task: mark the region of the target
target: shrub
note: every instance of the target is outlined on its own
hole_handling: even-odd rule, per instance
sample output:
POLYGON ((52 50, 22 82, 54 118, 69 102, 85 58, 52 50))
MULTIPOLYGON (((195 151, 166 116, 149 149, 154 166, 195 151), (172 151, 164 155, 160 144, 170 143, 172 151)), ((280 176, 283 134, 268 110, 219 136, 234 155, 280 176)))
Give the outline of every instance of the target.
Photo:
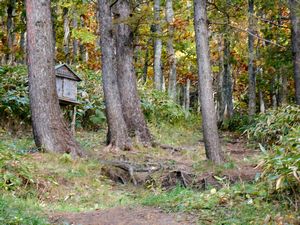
POLYGON ((2 145, 0 145, 0 190, 14 191, 24 187, 30 184, 34 183, 31 172, 29 166, 23 163, 19 155, 2 145))
POLYGON ((164 92, 153 90, 146 89, 145 87, 140 87, 140 93, 143 111, 148 121, 156 123, 167 122, 174 124, 175 123, 181 121, 185 119, 185 113, 181 106, 177 104, 167 96, 168 95, 164 92))
POLYGON ((234 114, 230 119, 224 120, 224 121, 221 128, 224 130, 234 131, 243 132, 250 126, 251 123, 253 127, 253 119, 247 115, 241 114, 234 114))
POLYGON ((272 146, 272 144, 280 144, 283 137, 291 131, 293 127, 300 126, 300 106, 286 106, 275 110, 271 110, 266 113, 261 115, 255 119, 253 124, 246 130, 249 140, 255 141, 260 143, 265 146, 272 146))
POLYGON ((1 118, 5 120, 5 122, 10 121, 18 121, 20 124, 25 123, 29 123, 30 119, 29 106, 28 87, 27 72, 25 66, 19 66, 15 67, 0 67, 0 114, 1 118))
POLYGON ((300 125, 291 131, 288 135, 282 138, 281 145, 277 146, 273 146, 273 151, 269 152, 264 151, 263 146, 262 149, 266 154, 264 160, 262 177, 270 183, 273 189, 274 190, 294 194, 295 196, 300 193, 300 125))

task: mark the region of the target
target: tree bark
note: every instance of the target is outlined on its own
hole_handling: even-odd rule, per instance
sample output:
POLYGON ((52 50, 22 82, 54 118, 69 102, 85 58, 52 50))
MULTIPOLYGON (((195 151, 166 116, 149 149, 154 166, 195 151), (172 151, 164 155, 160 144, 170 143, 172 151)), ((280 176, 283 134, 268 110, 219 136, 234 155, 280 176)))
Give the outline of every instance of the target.
POLYGON ((265 107, 265 103, 262 90, 260 88, 259 90, 259 97, 260 109, 260 113, 264 114, 266 110, 265 107))
POLYGON ((254 38, 252 34, 255 32, 254 29, 254 0, 248 0, 249 26, 249 32, 252 33, 248 35, 248 47, 249 55, 248 74, 249 78, 248 91, 248 95, 249 101, 248 105, 249 115, 251 116, 255 115, 256 111, 256 79, 254 67, 254 38))
POLYGON ((163 78, 162 71, 162 63, 161 59, 162 51, 162 41, 160 35, 161 35, 160 16, 160 0, 154 0, 154 17, 155 25, 153 26, 154 30, 153 29, 155 37, 154 40, 154 85, 155 89, 160 90, 162 90, 162 82, 163 78))
POLYGON ((129 134, 132 137, 136 137, 139 142, 146 144, 150 144, 151 140, 151 136, 147 126, 141 106, 141 102, 137 90, 137 83, 135 74, 134 63, 133 33, 130 26, 126 23, 132 14, 129 0, 124 0, 116 2, 116 10, 117 12, 114 18, 120 21, 118 25, 117 23, 116 30, 116 42, 117 50, 116 48, 117 58, 117 68, 118 86, 120 94, 124 118, 126 123, 129 134))
POLYGON ((199 89, 201 101, 202 122, 204 138, 206 154, 207 158, 217 164, 221 164, 223 160, 222 158, 221 147, 219 139, 216 116, 214 105, 213 95, 212 80, 210 64, 209 44, 208 37, 208 27, 207 23, 206 0, 194 0, 194 17, 196 40, 196 46, 198 69, 199 85, 199 89))
POLYGON ((36 145, 46 151, 62 153, 69 153, 73 156, 78 156, 82 155, 82 150, 76 142, 63 118, 60 108, 56 88, 56 79, 54 67, 54 57, 53 40, 51 19, 50 6, 50 0, 37 1, 33 0, 27 0, 26 3, 27 27, 28 37, 28 60, 29 82, 29 93, 33 132, 36 145))
POLYGON ((13 49, 14 41, 15 37, 14 32, 14 23, 13 19, 15 12, 16 0, 10 0, 7 7, 7 43, 8 51, 6 56, 6 60, 8 64, 12 64, 14 60, 13 49))
POLYGON ((175 52, 173 44, 174 32, 174 26, 173 24, 174 20, 173 1, 174 0, 166 0, 166 21, 168 25, 168 35, 167 48, 169 67, 169 78, 168 93, 169 97, 175 101, 176 101, 176 86, 177 82, 176 65, 176 61, 175 52))
POLYGON ((233 105, 232 81, 231 68, 230 61, 231 63, 230 54, 230 42, 228 39, 227 34, 224 39, 224 73, 223 86, 224 94, 225 108, 228 110, 223 113, 225 113, 224 117, 228 119, 232 117, 234 112, 233 105))
POLYGON ((189 115, 190 105, 190 89, 191 83, 190 79, 187 79, 186 83, 185 96, 185 113, 186 119, 189 115))
POLYGON ((112 14, 109 0, 98 0, 98 4, 100 15, 101 28, 100 35, 100 42, 102 54, 102 70, 104 97, 105 97, 106 113, 108 124, 108 144, 115 148, 126 150, 131 149, 131 144, 127 128, 122 112, 122 107, 118 84, 116 66, 117 65, 115 51, 116 53, 115 42, 115 37, 112 20, 112 14))
POLYGON ((70 33, 69 17, 68 12, 69 12, 68 8, 64 7, 63 10, 63 18, 64 36, 63 42, 64 46, 64 49, 65 59, 67 63, 70 63, 70 51, 69 47, 70 33))
POLYGON ((300 14, 299 16, 300 10, 300 4, 299 0, 289 0, 291 14, 292 32, 292 48, 294 64, 294 72, 295 90, 295 94, 296 104, 300 106, 300 14))
MULTIPOLYGON (((149 60, 149 49, 147 46, 144 60, 143 75, 142 79, 143 77, 143 81, 144 85, 147 81, 148 74, 149 60)), ((148 41, 148 46, 150 43, 150 41, 148 41)))
MULTIPOLYGON (((88 53, 85 45, 83 44, 85 43, 80 43, 79 47, 80 55, 82 62, 88 62, 88 53)), ((80 27, 84 27, 85 25, 84 17, 82 14, 80 17, 80 27)))
MULTIPOLYGON (((74 36, 73 39, 73 63, 76 63, 78 60, 78 46, 79 42, 74 36)), ((75 30, 78 28, 78 20, 77 13, 74 11, 72 22, 72 29, 75 30)), ((99 42, 100 44, 100 41, 99 42)))
POLYGON ((220 34, 218 46, 219 58, 219 72, 217 76, 216 83, 217 81, 217 115, 218 127, 220 127, 222 125, 224 118, 225 105, 224 92, 223 87, 224 89, 224 84, 223 86, 224 80, 224 51, 223 38, 220 34))

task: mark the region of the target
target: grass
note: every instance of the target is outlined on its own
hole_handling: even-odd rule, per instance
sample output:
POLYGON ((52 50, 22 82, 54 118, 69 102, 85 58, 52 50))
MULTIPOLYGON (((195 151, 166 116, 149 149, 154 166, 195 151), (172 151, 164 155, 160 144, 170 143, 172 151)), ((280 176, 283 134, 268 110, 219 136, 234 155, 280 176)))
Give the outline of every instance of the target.
MULTIPOLYGON (((296 224, 295 221, 299 220, 299 213, 289 210, 284 203, 271 198, 265 184, 238 184, 231 186, 225 183, 220 191, 213 188, 204 192, 178 187, 166 192, 158 186, 149 188, 136 188, 129 185, 121 185, 114 183, 101 175, 102 165, 94 158, 73 160, 67 155, 62 155, 43 153, 26 154, 34 149, 34 144, 31 136, 13 137, 3 132, 0 135, 0 150, 6 151, 16 155, 19 164, 27 168, 26 173, 30 173, 32 184, 25 187, 21 185, 13 190, 0 190, 0 224, 48 224, 43 213, 60 212, 76 212, 110 208, 118 206, 141 205, 159 207, 168 212, 178 212, 191 213, 197 217, 199 224, 279 224, 283 221, 287 224, 296 224)), ((137 145, 138 151, 132 154, 126 155, 130 160, 159 159, 169 166, 178 162, 192 163, 193 169, 199 173, 210 170, 217 172, 226 169, 235 169, 237 165, 232 160, 221 166, 216 167, 204 160, 204 150, 194 151, 183 151, 171 158, 167 150, 156 148, 146 149, 137 145)), ((160 143, 176 146, 189 146, 198 145, 199 140, 202 139, 200 127, 196 128, 190 124, 182 125, 168 125, 162 124, 156 127, 151 127, 151 131, 160 143)), ((84 148, 93 156, 101 156, 105 138, 105 131, 96 133, 90 132, 77 132, 78 139, 84 148)))
POLYGON ((147 194, 141 198, 141 204, 148 206, 159 207, 169 212, 179 212, 192 213, 197 216, 199 224, 238 224, 242 225, 247 224, 280 224, 284 222, 287 224, 295 224, 299 219, 299 214, 295 213, 295 211, 291 211, 280 202, 275 201, 268 198, 268 193, 266 189, 260 185, 252 184, 239 184, 218 190, 213 188, 210 190, 204 192, 200 192, 180 187, 178 187, 169 192, 163 192, 156 194, 147 194))
POLYGON ((39 205, 38 205, 31 199, 25 200, 27 199, 17 198, 10 195, 3 195, 1 196, 0 197, 0 224, 11 225, 44 225, 49 224, 46 218, 43 214, 39 205))

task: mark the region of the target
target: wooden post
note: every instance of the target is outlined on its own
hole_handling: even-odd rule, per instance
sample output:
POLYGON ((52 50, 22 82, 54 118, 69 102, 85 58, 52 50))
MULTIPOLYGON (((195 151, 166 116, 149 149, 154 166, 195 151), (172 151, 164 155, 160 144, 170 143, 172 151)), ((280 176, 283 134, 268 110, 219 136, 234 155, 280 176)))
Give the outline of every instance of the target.
POLYGON ((76 105, 74 105, 72 118, 71 127, 71 131, 74 136, 75 136, 75 132, 76 120, 76 113, 77 109, 76 105))

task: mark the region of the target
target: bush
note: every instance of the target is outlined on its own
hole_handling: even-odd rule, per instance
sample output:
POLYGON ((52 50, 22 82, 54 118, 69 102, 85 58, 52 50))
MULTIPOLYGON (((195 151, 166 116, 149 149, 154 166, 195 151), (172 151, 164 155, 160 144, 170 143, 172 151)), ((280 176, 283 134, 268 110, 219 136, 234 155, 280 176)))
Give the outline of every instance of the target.
POLYGON ((140 94, 141 98, 142 106, 146 119, 150 122, 159 123, 163 122, 167 122, 172 124, 176 123, 185 119, 185 113, 181 106, 177 104, 167 96, 168 95, 164 92, 159 91, 155 90, 149 90, 144 87, 140 87, 140 94))
MULTIPOLYGON (((0 67, 0 97, 0 117, 3 119, 2 123, 12 127, 12 124, 18 128, 18 125, 23 124, 30 125, 30 111, 28 91, 28 87, 27 68, 24 66, 17 66, 15 67, 0 67)), ((88 70, 84 70, 81 75, 84 80, 79 84, 78 93, 78 100, 81 104, 77 108, 77 126, 88 129, 98 129, 105 124, 104 104, 102 87, 101 82, 101 75, 97 72, 88 70)))
POLYGON ((275 110, 271 110, 266 113, 261 115, 255 119, 253 124, 246 130, 249 140, 255 141, 260 143, 266 147, 270 147, 274 144, 280 144, 283 137, 289 133, 293 128, 300 125, 300 106, 286 106, 275 110))
POLYGON ((291 131, 288 135, 282 138, 281 145, 277 146, 273 146, 273 151, 269 152, 264 151, 263 146, 262 149, 266 155, 264 160, 262 177, 270 183, 273 189, 273 190, 287 193, 292 194, 296 196, 300 193, 300 125, 291 131))
POLYGON ((223 121, 221 129, 226 130, 233 131, 244 132, 248 127, 251 123, 253 126, 253 119, 247 115, 241 114, 235 114, 229 119, 223 121))
POLYGON ((31 172, 29 166, 23 163, 19 155, 2 145, 0 145, 0 190, 15 191, 20 189, 24 187, 34 183, 31 172))
POLYGON ((0 67, 0 115, 3 120, 5 120, 1 122, 18 121, 19 124, 25 123, 29 123, 30 121, 29 103, 28 90, 27 69, 23 66, 18 66, 16 67, 0 67))

